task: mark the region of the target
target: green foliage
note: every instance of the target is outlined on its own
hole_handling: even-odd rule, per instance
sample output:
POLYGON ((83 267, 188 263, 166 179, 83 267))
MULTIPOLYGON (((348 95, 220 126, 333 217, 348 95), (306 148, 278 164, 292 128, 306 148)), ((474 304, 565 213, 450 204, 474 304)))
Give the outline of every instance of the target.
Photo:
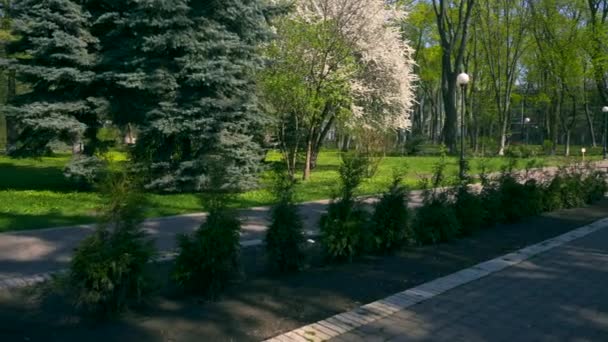
POLYGON ((267 255, 272 268, 281 272, 298 271, 302 266, 304 256, 302 250, 302 245, 304 241, 303 228, 303 221, 299 214, 297 205, 293 202, 294 181, 287 172, 277 170, 273 181, 272 188, 274 195, 278 202, 272 209, 270 223, 265 238, 267 255))
MULTIPOLYGON (((257 82, 265 111, 271 115, 275 124, 272 128, 287 162, 288 167, 293 174, 297 166, 296 163, 298 154, 304 154, 307 144, 317 145, 318 141, 316 133, 311 136, 310 132, 323 132, 325 125, 329 122, 340 124, 348 121, 351 116, 351 107, 353 96, 349 81, 353 79, 358 66, 353 55, 353 43, 346 40, 333 20, 314 22, 292 16, 286 16, 273 21, 277 33, 275 39, 264 47, 264 57, 269 61, 263 71, 259 73, 257 82)), ((313 145, 313 149, 321 147, 313 145)))
POLYGON ((482 209, 483 221, 484 225, 488 226, 492 226, 500 222, 504 221, 505 216, 502 210, 502 194, 501 190, 496 183, 490 182, 486 182, 483 186, 480 196, 481 201, 483 210, 482 209))
POLYGON ((356 256, 362 253, 366 248, 366 233, 365 229, 367 223, 368 215, 354 199, 341 199, 330 203, 327 213, 322 216, 320 222, 321 240, 329 258, 340 260, 346 259, 350 261, 356 256))
POLYGON ((458 236, 461 228, 452 203, 450 202, 449 193, 439 187, 446 186, 446 177, 445 173, 446 165, 446 160, 444 155, 435 166, 433 176, 429 179, 423 179, 422 183, 425 188, 423 196, 423 205, 417 210, 413 225, 413 230, 416 237, 416 241, 421 244, 431 244, 448 241, 458 236))
POLYGON ((92 313, 103 315, 113 315, 121 312, 131 304, 140 302, 150 289, 150 282, 146 274, 146 266, 155 253, 153 242, 141 228, 143 217, 142 205, 144 199, 134 186, 132 181, 123 173, 111 177, 104 187, 105 201, 98 227, 93 234, 84 240, 75 251, 68 276, 69 292, 78 307, 92 313))
POLYGON ((100 61, 95 70, 105 81, 102 88, 105 96, 111 100, 110 116, 117 127, 134 126, 138 131, 137 143, 131 152, 137 168, 146 179, 146 188, 168 192, 198 191, 212 188, 209 165, 220 159, 225 183, 220 185, 222 190, 236 190, 255 187, 263 156, 261 146, 265 118, 260 112, 257 102, 254 75, 263 62, 258 54, 258 45, 270 37, 266 14, 266 0, 209 0, 202 2, 183 0, 150 0, 134 1, 88 0, 84 6, 92 14, 91 32, 100 40, 100 61))
POLYGON ((402 177, 395 176, 389 191, 383 194, 380 199, 375 205, 373 215, 371 219, 370 226, 371 233, 373 237, 373 251, 377 253, 389 253, 394 251, 402 246, 413 238, 409 225, 410 212, 407 205, 408 195, 407 189, 402 184, 402 177))
POLYGON ((63 173, 66 178, 79 189, 91 189, 93 185, 99 182, 104 177, 107 167, 107 163, 95 156, 76 155, 65 168, 63 173))
POLYGON ((544 204, 545 188, 544 184, 535 179, 529 179, 524 183, 525 199, 528 207, 524 211, 526 216, 536 216, 546 211, 544 204))
POLYGON ((542 146, 542 150, 545 155, 549 155, 553 153, 554 151, 554 145, 552 141, 550 140, 544 140, 542 146))
POLYGON ((422 135, 411 135, 405 144, 405 151, 407 155, 418 155, 422 153, 426 142, 426 138, 422 135))
POLYGON ((226 209, 223 201, 215 200, 205 222, 191 236, 185 235, 177 235, 178 255, 175 261, 175 268, 173 272, 173 277, 178 285, 187 292, 201 294, 215 299, 225 287, 238 269, 238 258, 240 249, 239 234, 242 225, 234 213, 226 209))
POLYGON ((542 152, 536 146, 532 145, 513 145, 506 149, 505 156, 512 158, 531 158, 536 156, 542 152))
POLYGON ((321 239, 327 255, 331 259, 344 259, 351 260, 366 249, 366 228, 369 214, 362 208, 360 203, 354 198, 354 192, 364 178, 367 171, 367 159, 362 155, 355 153, 342 154, 342 163, 339 170, 341 183, 340 196, 337 200, 333 200, 329 205, 327 213, 322 216, 320 220, 320 225, 321 239))
POLYGON ((558 190, 561 196, 561 208, 571 208, 583 206, 585 203, 585 193, 586 189, 583 189, 583 176, 580 170, 569 168, 561 168, 556 178, 559 178, 557 182, 559 185, 558 190))
POLYGON ((423 205, 417 210, 413 225, 413 229, 418 243, 423 244, 432 244, 449 241, 455 238, 459 235, 461 228, 454 209, 449 201, 445 192, 425 198, 423 205))
POLYGON ((354 198, 354 193, 361 183, 368 175, 368 171, 369 161, 366 155, 356 152, 351 153, 342 153, 341 156, 342 162, 339 168, 339 173, 341 184, 340 190, 342 198, 349 199, 354 198))
POLYGON ((598 201, 602 199, 608 191, 608 184, 606 180, 607 176, 605 172, 599 171, 591 171, 584 180, 582 186, 586 193, 585 200, 586 203, 591 204, 598 201))
POLYGON ((30 85, 30 90, 11 99, 7 114, 16 124, 18 132, 17 140, 8 151, 13 156, 36 156, 47 155, 49 151, 48 144, 54 140, 60 140, 70 145, 84 138, 85 150, 90 156, 94 152, 96 141, 96 132, 105 103, 97 97, 94 89, 95 74, 93 70, 96 60, 95 50, 98 40, 89 33, 91 19, 76 1, 68 0, 42 1, 36 0, 24 0, 13 3, 13 34, 22 38, 11 42, 6 50, 15 58, 8 61, 11 68, 15 69, 19 82, 30 85))
POLYGON ((606 181, 606 176, 604 172, 591 170, 589 167, 578 167, 574 166, 569 168, 565 167, 561 167, 558 172, 549 183, 544 193, 544 205, 545 209, 550 211, 562 208, 570 208, 583 206, 585 204, 591 204, 603 198, 608 188, 606 181))
POLYGON ((500 178, 498 182, 501 195, 501 208, 506 222, 516 222, 527 216, 528 216, 528 211, 527 194, 525 186, 519 182, 517 178, 510 173, 505 173, 500 178))
POLYGON ((532 160, 526 165, 526 171, 522 179, 515 172, 517 163, 515 159, 511 159, 508 164, 504 167, 502 173, 497 179, 490 179, 484 171, 481 177, 483 189, 480 196, 481 204, 483 208, 484 224, 491 225, 501 222, 516 222, 526 217, 538 215, 544 211, 544 187, 534 179, 527 179, 531 168, 536 165, 536 161, 532 160))
POLYGON ((482 201, 482 197, 469 188, 467 183, 457 187, 454 197, 454 212, 461 228, 460 231, 463 235, 469 235, 483 226, 484 222, 484 207, 482 201))
MULTIPOLYGON (((101 203, 99 193, 78 191, 63 175, 63 171, 72 154, 59 154, 52 157, 14 159, 0 156, 0 203, 0 231, 46 228, 56 226, 67 226, 95 222, 92 214, 101 203)), ((391 183, 393 171, 405 164, 410 165, 403 182, 411 189, 420 189, 416 175, 431 173, 437 157, 385 157, 380 164, 377 174, 363 182, 356 192, 361 195, 369 195, 382 194, 391 183)), ((330 198, 339 179, 338 170, 340 163, 339 153, 331 151, 322 151, 319 156, 317 173, 308 181, 298 182, 294 190, 298 195, 297 200, 303 202, 330 198)), ((146 199, 150 201, 146 211, 146 217, 157 217, 199 212, 206 207, 201 209, 200 193, 164 194, 146 193, 146 199)), ((237 193, 229 199, 229 207, 234 208, 244 208, 258 206, 267 206, 276 203, 275 199, 265 188, 237 193)), ((126 161, 127 157, 124 153, 112 152, 107 154, 110 171, 126 161)), ((487 172, 493 172, 499 170, 504 158, 493 157, 487 159, 487 172)), ((569 160, 561 157, 540 158, 548 166, 559 165, 569 160)), ((457 173, 458 158, 447 157, 447 173, 457 173)), ((273 162, 280 159, 280 153, 271 152, 266 160, 273 162)), ((473 161, 471 174, 479 174, 479 164, 473 161)))

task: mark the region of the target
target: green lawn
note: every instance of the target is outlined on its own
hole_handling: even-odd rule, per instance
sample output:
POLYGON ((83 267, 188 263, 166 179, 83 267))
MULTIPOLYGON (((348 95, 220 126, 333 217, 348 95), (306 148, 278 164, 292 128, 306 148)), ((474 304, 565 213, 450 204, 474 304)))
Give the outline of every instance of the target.
MULTIPOLYGON (((11 159, 0 155, 0 231, 20 230, 79 224, 91 222, 94 213, 100 202, 100 196, 95 192, 76 192, 63 177, 62 170, 69 159, 69 154, 37 159, 11 159)), ((417 186, 420 176, 431 174, 438 157, 386 157, 382 161, 376 175, 364 183, 360 190, 360 195, 380 193, 390 184, 394 170, 407 170, 405 182, 413 188, 417 186)), ((297 187, 298 200, 302 202, 327 198, 334 192, 338 183, 337 171, 340 161, 339 154, 335 152, 324 152, 319 156, 318 167, 313 173, 310 181, 299 183, 297 187)), ((155 217, 197 212, 204 210, 200 194, 178 194, 170 195, 148 194, 150 205, 147 212, 147 217, 155 217)), ((272 198, 266 190, 255 190, 242 193, 231 200, 231 206, 239 208, 272 204, 272 198)), ((546 157, 535 159, 546 166, 559 164, 568 161, 562 157, 546 157)), ((507 162, 503 157, 487 159, 490 169, 497 171, 507 162)), ((455 175, 457 171, 457 158, 449 158, 449 172, 455 175)), ((476 173, 479 162, 473 159, 470 163, 472 172, 476 173)), ((125 157, 115 152, 112 156, 115 161, 122 161, 125 157)), ((267 158, 274 161, 278 158, 277 154, 272 154, 267 158)), ((521 159, 519 165, 523 167, 527 160, 521 159)))

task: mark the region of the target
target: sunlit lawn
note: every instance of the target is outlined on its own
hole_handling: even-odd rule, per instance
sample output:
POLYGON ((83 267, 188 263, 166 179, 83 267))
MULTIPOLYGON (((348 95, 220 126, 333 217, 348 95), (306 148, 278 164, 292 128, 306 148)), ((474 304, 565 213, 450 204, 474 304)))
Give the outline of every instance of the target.
MULTIPOLYGON (((101 197, 95 192, 77 192, 64 178, 62 172, 64 165, 69 161, 69 155, 36 159, 11 159, 0 155, 0 231, 20 230, 79 224, 91 222, 101 197)), ((387 157, 382 160, 374 177, 365 181, 360 190, 361 195, 379 193, 388 187, 395 172, 405 173, 405 183, 416 189, 421 176, 432 174, 433 166, 437 163, 438 157, 387 157)), ((308 201, 329 198, 335 192, 338 182, 339 152, 323 152, 318 159, 318 168, 314 171, 310 180, 297 184, 297 193, 298 201, 308 201)), ((165 216, 204 211, 204 202, 199 194, 174 194, 168 195, 148 194, 149 202, 147 217, 165 216)), ((266 190, 253 190, 236 195, 230 202, 231 206, 238 208, 267 205, 272 203, 272 197, 266 190)), ((508 162, 503 158, 485 158, 490 170, 497 171, 508 162)), ((566 162, 563 157, 534 158, 544 166, 554 165, 566 162)), ((448 161, 448 172, 454 176, 457 171, 458 159, 450 157, 448 161)), ((479 160, 470 160, 473 174, 478 172, 479 160)), ((116 163, 124 159, 124 155, 113 153, 111 157, 116 163)), ((278 154, 270 154, 267 160, 277 160, 278 154)), ((523 167, 528 161, 521 158, 518 166, 523 167)))

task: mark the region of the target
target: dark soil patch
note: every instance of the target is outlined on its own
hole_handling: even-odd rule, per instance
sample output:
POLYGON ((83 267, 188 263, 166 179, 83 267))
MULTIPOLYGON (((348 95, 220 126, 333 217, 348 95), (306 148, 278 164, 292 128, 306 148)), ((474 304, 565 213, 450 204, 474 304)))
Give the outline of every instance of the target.
MULTIPOLYGON (((565 210, 530 219, 518 224, 504 225, 481 231, 471 237, 440 245, 406 249, 394 256, 362 258, 351 264, 317 266, 295 275, 273 277, 262 274, 263 257, 260 249, 247 250, 243 256, 247 277, 227 290, 219 301, 210 303, 193 297, 182 298, 166 293, 158 296, 141 311, 132 313, 121 319, 102 323, 84 320, 75 315, 60 299, 37 300, 33 289, 0 293, 0 341, 254 341, 261 340, 378 299, 508 252, 546 239, 608 216, 608 200, 586 208, 565 210)), ((165 278, 170 265, 157 265, 156 270, 159 277, 165 278)), ((317 258, 312 263, 319 263, 317 258)))

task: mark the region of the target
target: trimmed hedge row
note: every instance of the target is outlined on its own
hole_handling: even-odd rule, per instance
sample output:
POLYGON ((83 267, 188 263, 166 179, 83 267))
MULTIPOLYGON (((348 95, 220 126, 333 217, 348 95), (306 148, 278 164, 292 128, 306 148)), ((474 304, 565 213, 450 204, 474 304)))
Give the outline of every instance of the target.
MULTIPOLYGON (((445 179, 445 159, 437 165, 431 178, 423 180, 424 193, 422 206, 414 212, 407 208, 408 193, 398 176, 371 209, 360 202, 355 195, 356 190, 366 176, 367 164, 365 156, 357 154, 344 154, 340 171, 340 190, 319 222, 321 244, 328 261, 348 261, 365 254, 389 254, 409 245, 434 244, 473 234, 479 229, 501 223, 512 223, 547 211, 581 206, 602 199, 608 188, 605 174, 594 170, 588 165, 576 165, 560 168, 555 175, 544 174, 536 178, 518 175, 509 168, 493 179, 482 174, 482 190, 476 191, 467 179, 445 190, 445 185, 454 185, 445 179)), ((95 233, 83 241, 72 260, 70 271, 60 287, 74 302, 76 306, 96 314, 115 315, 142 301, 152 287, 146 272, 155 252, 152 241, 141 228, 143 204, 142 197, 126 174, 111 177, 107 183, 105 194, 107 199, 100 224, 95 233)), ((178 240, 178 252, 173 273, 173 282, 185 292, 200 294, 215 299, 239 271, 239 240, 240 222, 221 200, 215 201, 205 223, 191 235, 179 235, 178 240)), ((300 270, 305 262, 303 224, 294 200, 293 179, 284 172, 278 170, 270 183, 278 203, 271 210, 271 221, 266 237, 266 253, 270 269, 279 272, 291 272, 300 270)))

